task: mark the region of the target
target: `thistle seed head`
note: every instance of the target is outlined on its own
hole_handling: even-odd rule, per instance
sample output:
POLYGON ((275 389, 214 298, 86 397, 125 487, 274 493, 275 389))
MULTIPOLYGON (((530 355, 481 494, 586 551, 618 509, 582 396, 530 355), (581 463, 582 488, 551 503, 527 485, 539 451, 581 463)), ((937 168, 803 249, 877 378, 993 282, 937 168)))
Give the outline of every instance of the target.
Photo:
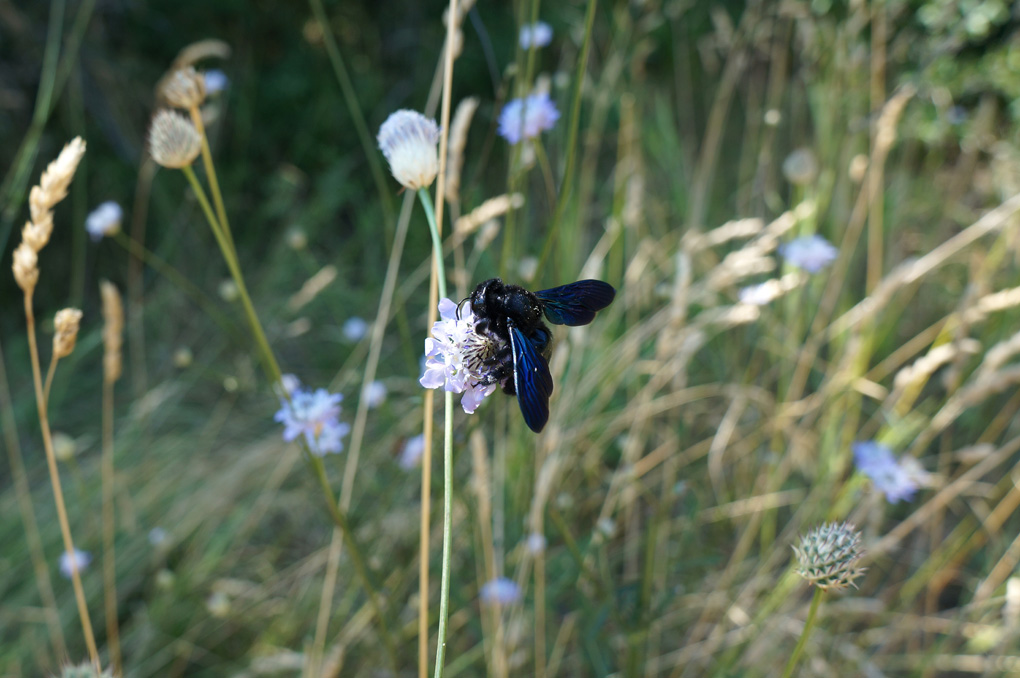
POLYGON ((194 66, 187 66, 173 71, 161 84, 161 95, 170 106, 186 109, 198 108, 206 99, 206 88, 204 76, 196 72, 194 66))
POLYGON ((58 359, 66 357, 72 353, 74 349, 81 319, 83 314, 81 310, 70 308, 59 310, 54 318, 55 333, 53 343, 53 350, 54 358, 58 359))
POLYGON ((156 163, 166 168, 180 169, 191 165, 200 153, 201 147, 201 136, 192 123, 183 115, 165 109, 156 113, 150 126, 149 135, 149 147, 151 156, 156 163))
POLYGON ((860 534, 852 523, 843 523, 827 523, 812 530, 802 538, 800 548, 793 547, 799 563, 798 574, 822 590, 839 589, 855 586, 854 581, 866 571, 857 565, 863 554, 860 534))
POLYGON ((415 111, 401 110, 390 115, 380 128, 377 139, 379 145, 390 166, 391 172, 400 184, 412 190, 430 187, 438 172, 438 160, 437 145, 439 138, 439 129, 435 121, 415 111))

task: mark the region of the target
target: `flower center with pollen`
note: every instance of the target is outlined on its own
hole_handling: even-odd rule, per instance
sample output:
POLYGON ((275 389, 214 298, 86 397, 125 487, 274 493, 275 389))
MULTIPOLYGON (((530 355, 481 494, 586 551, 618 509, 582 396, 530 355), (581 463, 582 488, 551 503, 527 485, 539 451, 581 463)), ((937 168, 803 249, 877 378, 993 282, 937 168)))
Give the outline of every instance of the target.
POLYGON ((495 339, 487 334, 473 330, 466 335, 462 351, 462 359, 464 368, 474 381, 487 381, 492 366, 491 359, 498 353, 499 345, 495 339))

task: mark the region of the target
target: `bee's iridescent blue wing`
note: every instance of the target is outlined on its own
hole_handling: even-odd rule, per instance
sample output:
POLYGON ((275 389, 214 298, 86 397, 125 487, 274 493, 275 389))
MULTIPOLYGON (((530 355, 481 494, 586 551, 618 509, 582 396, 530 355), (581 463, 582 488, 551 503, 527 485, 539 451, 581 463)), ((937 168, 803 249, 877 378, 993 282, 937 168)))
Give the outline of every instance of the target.
POLYGON ((509 325, 514 369, 514 383, 519 406, 525 421, 529 428, 537 433, 541 431, 547 422, 549 415, 549 399, 553 390, 553 383, 547 361, 531 341, 511 322, 509 325))
POLYGON ((597 280, 588 279, 553 288, 535 292, 536 296, 543 302, 545 315, 548 320, 555 324, 574 326, 584 325, 592 322, 597 312, 605 308, 615 299, 615 289, 607 283, 597 280))

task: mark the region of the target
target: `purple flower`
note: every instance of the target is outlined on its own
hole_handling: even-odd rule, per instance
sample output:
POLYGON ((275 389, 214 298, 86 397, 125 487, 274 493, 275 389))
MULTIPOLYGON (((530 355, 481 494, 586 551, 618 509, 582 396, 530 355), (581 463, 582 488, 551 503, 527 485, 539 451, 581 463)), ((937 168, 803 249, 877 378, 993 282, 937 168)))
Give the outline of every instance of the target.
POLYGON ((919 487, 919 476, 910 470, 909 465, 897 461, 890 448, 874 441, 861 441, 853 443, 852 447, 855 463, 859 471, 865 474, 872 482, 877 490, 883 493, 889 503, 897 503, 901 500, 910 500, 919 487))
POLYGON ((497 353, 498 345, 495 339, 475 331, 476 320, 469 304, 461 305, 458 318, 458 306, 453 301, 444 298, 439 302, 440 320, 434 323, 431 336, 425 339, 426 369, 419 381, 423 387, 433 389, 441 387, 450 392, 464 394, 461 402, 465 413, 473 413, 484 398, 495 391, 497 384, 489 375, 489 366, 485 362, 497 353))
POLYGON ((340 453, 343 449, 342 437, 350 431, 349 425, 339 421, 340 406, 343 396, 339 394, 332 394, 321 388, 313 392, 299 389, 292 392, 290 401, 281 400, 281 408, 275 415, 275 420, 284 424, 283 440, 291 442, 300 435, 304 436, 311 452, 319 457, 329 453, 340 453))
POLYGON ((537 48, 544 47, 550 43, 553 35, 552 28, 545 22, 539 21, 535 23, 527 25, 521 27, 519 36, 519 40, 521 48, 527 50, 533 45, 537 48))
POLYGON ((75 548, 73 553, 64 552, 60 554, 59 565, 60 570, 64 577, 71 579, 74 571, 80 572, 87 568, 92 559, 91 555, 87 552, 75 548))
POLYGON ((498 605, 507 605, 515 602, 520 598, 521 592, 517 584, 512 580, 505 577, 498 577, 485 583, 480 590, 480 598, 483 604, 498 605))
POLYGON ((524 99, 514 99, 504 106, 500 114, 498 129, 498 133, 506 139, 510 144, 517 144, 523 139, 528 139, 536 137, 543 131, 551 129, 561 115, 547 93, 531 94, 524 99))
POLYGON ((816 234, 808 236, 802 236, 779 246, 779 253, 792 265, 812 273, 816 273, 827 267, 837 256, 838 250, 823 237, 816 234))

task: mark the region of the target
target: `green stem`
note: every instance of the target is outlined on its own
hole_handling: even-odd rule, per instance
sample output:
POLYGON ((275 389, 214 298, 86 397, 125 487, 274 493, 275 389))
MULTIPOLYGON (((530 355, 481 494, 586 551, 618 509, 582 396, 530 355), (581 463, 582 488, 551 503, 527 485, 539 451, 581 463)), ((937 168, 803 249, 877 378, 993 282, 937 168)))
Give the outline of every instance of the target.
POLYGON ((247 290, 236 255, 215 216, 203 189, 191 167, 187 166, 181 169, 189 181, 216 238, 238 290, 244 311, 260 352, 264 368, 274 385, 281 382, 282 373, 270 347, 247 290))
POLYGON ((379 622, 382 639, 396 671, 398 667, 396 650, 382 611, 377 592, 370 578, 368 569, 361 551, 355 541, 346 515, 337 502, 330 486, 321 458, 312 453, 303 442, 302 449, 318 480, 325 496, 327 507, 332 519, 339 529, 346 545, 357 574, 368 595, 374 613, 379 622))
POLYGON ((378 158, 378 153, 358 102, 358 97, 346 68, 322 4, 321 0, 308 0, 314 15, 320 27, 325 47, 360 142, 366 157, 382 204, 384 223, 394 223, 394 210, 391 197, 383 170, 378 158))
POLYGON ((571 195, 573 177, 575 170, 582 87, 590 49, 597 0, 588 0, 585 21, 585 30, 580 59, 578 60, 572 99, 566 155, 566 164, 552 223, 540 257, 538 270, 542 270, 550 253, 552 246, 555 241, 564 216, 565 209, 571 195))
POLYGON ((208 142, 207 136, 201 114, 197 107, 192 107, 189 112, 194 125, 200 134, 201 142, 201 153, 214 204, 216 209, 216 213, 226 241, 228 242, 232 253, 236 256, 236 251, 222 197, 208 142))
MULTIPOLYGON (((181 169, 191 185, 216 239, 236 285, 252 332, 259 347, 265 372, 275 386, 281 383, 282 374, 248 294, 235 252, 215 216, 203 189, 191 167, 187 166, 181 169)), ((312 453, 306 443, 302 441, 302 449, 321 486, 331 518, 340 530, 350 553, 356 572, 368 594, 373 611, 378 621, 382 637, 395 671, 397 666, 396 651, 384 617, 377 593, 372 585, 364 559, 354 540, 345 514, 340 508, 332 491, 321 459, 312 453)))
MULTIPOLYGON (((442 564, 439 623, 434 678, 443 678, 449 612, 449 596, 451 559, 453 456, 452 447, 453 409, 452 392, 446 391, 444 403, 444 510, 442 564)), ((418 194, 427 218, 433 243, 439 296, 446 299, 447 292, 443 250, 430 195, 425 188, 420 188, 418 194)))
POLYGON ((823 594, 823 589, 816 587, 808 615, 798 643, 791 656, 784 672, 782 678, 790 678, 796 666, 806 644, 807 639, 810 634, 823 594))
POLYGON ((429 224, 434 250, 434 257, 438 275, 438 289, 440 298, 445 298, 447 295, 445 268, 443 256, 443 249, 432 204, 431 197, 425 188, 418 189, 418 196, 426 214, 427 220, 429 224))

